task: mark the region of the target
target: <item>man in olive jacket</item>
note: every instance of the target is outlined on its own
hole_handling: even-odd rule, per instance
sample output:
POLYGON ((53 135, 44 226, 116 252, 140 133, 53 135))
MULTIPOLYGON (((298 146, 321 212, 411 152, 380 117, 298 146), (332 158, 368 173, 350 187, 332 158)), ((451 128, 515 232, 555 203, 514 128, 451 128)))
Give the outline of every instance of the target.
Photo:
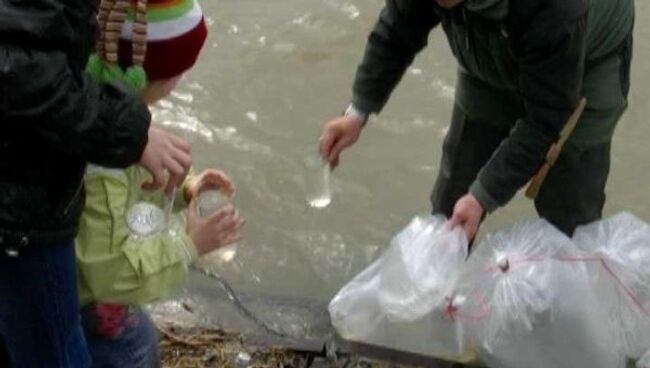
POLYGON ((110 167, 126 167, 139 162, 155 177, 151 187, 162 186, 166 170, 170 175, 168 188, 181 182, 191 163, 188 143, 163 131, 149 126, 151 117, 146 106, 139 97, 118 86, 97 84, 83 72, 96 32, 96 2, 89 0, 0 0, 0 367, 84 367, 90 364, 80 326, 73 243, 84 199, 82 181, 87 161, 110 167))
POLYGON ((338 164, 340 152, 356 141, 369 114, 379 112, 416 54, 426 45, 429 32, 438 25, 442 25, 459 66, 455 103, 451 124, 444 142, 442 160, 431 198, 433 212, 447 215, 452 225, 462 225, 470 239, 474 237, 483 216, 510 201, 517 191, 527 183, 541 165, 550 146, 558 140, 559 133, 582 97, 588 99, 587 107, 557 162, 548 175, 535 201, 537 212, 569 236, 577 226, 600 218, 605 199, 604 191, 610 165, 610 145, 615 126, 627 106, 634 16, 634 0, 388 0, 369 38, 364 58, 357 70, 352 101, 345 114, 326 123, 320 142, 320 153, 334 165, 338 164))

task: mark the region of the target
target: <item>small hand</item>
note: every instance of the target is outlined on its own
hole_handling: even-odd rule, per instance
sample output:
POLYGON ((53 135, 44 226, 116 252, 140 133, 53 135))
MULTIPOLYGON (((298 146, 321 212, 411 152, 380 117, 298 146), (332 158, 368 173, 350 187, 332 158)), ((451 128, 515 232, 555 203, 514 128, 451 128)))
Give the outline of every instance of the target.
POLYGON ((460 198, 455 204, 453 213, 448 222, 449 226, 453 228, 459 225, 462 226, 467 236, 467 240, 472 240, 476 235, 484 210, 474 195, 470 194, 467 194, 460 198))
POLYGON ((198 175, 188 180, 185 186, 185 198, 189 203, 200 191, 213 187, 211 188, 219 189, 222 193, 231 198, 234 196, 235 190, 235 186, 229 177, 222 171, 215 169, 205 169, 198 175))
POLYGON ((188 209, 187 214, 186 231, 192 240, 199 256, 209 253, 219 248, 236 242, 241 239, 240 229, 244 225, 245 221, 240 216, 238 212, 230 205, 224 207, 209 216, 205 218, 200 218, 196 213, 196 204, 193 200, 188 209))

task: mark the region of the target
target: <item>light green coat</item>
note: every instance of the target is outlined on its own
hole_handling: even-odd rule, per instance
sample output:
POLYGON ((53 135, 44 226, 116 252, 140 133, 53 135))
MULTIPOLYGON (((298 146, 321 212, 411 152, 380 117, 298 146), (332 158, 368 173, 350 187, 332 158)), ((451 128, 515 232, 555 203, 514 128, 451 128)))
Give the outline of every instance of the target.
MULTIPOLYGON (((132 305, 149 303, 167 295, 183 283, 187 272, 187 265, 197 258, 195 246, 185 232, 184 220, 182 216, 176 216, 174 230, 143 237, 132 236, 125 219, 128 208, 138 200, 146 200, 163 206, 164 200, 161 194, 144 194, 138 189, 143 182, 150 180, 149 174, 137 165, 124 170, 109 169, 90 166, 85 176, 86 201, 76 242, 80 305, 85 305, 91 302, 112 302, 132 305)), ((177 203, 184 204, 184 200, 180 194, 177 203)))

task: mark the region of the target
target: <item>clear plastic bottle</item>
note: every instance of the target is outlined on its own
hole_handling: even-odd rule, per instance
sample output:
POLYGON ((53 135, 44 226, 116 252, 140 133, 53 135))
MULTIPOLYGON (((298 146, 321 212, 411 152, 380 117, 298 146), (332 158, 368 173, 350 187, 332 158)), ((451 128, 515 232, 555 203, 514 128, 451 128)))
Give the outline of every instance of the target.
POLYGON ((167 223, 165 214, 163 210, 155 204, 145 201, 141 201, 130 207, 126 215, 126 222, 133 235, 143 237, 157 233, 165 229, 167 223))
MULTIPOLYGON (((204 218, 209 216, 224 206, 230 203, 230 199, 219 190, 215 188, 212 188, 201 191, 198 195, 196 209, 199 216, 200 217, 204 218)), ((218 261, 223 262, 229 262, 236 256, 237 244, 233 243, 218 249, 211 253, 217 256, 218 261)))
POLYGON ((208 189, 201 192, 198 197, 197 202, 197 211, 199 216, 203 218, 207 217, 222 207, 230 203, 230 200, 218 189, 208 189))
POLYGON ((329 163, 322 158, 319 154, 315 153, 307 156, 305 160, 306 172, 305 180, 306 186, 306 201, 310 207, 318 209, 328 207, 332 200, 332 193, 330 183, 330 171, 331 171, 329 163))
POLYGON ((246 368, 250 367, 250 364, 252 360, 252 358, 250 354, 246 352, 242 351, 237 354, 234 358, 234 368, 246 368))

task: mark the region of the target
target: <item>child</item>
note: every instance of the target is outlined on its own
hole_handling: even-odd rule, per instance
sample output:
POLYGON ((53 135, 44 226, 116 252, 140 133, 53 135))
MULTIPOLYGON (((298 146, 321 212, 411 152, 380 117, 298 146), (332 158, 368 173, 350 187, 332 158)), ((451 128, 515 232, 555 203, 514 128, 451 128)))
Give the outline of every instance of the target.
MULTIPOLYGON (((235 190, 227 176, 216 170, 207 170, 185 183, 176 200, 180 204, 191 203, 182 224, 169 225, 165 210, 168 200, 159 193, 147 194, 140 189, 148 177, 139 167, 131 167, 123 171, 90 166, 86 175, 87 199, 76 244, 82 323, 94 365, 100 367, 157 367, 160 363, 157 334, 150 318, 140 306, 167 295, 181 284, 186 274, 188 265, 201 255, 238 240, 238 231, 243 222, 231 205, 204 219, 197 216, 192 199, 205 186, 217 186, 231 197, 235 190), (143 219, 155 219, 172 227, 161 230, 158 223, 138 223, 143 219), (149 210, 148 217, 139 217, 137 210, 149 210)), ((131 4, 127 1, 102 0, 100 7, 99 18, 101 39, 88 65, 89 72, 101 80, 120 80, 138 91, 149 104, 165 96, 172 90, 182 74, 194 64, 206 37, 206 28, 199 5, 195 0, 160 0, 131 4)))
POLYGON ((191 162, 186 142, 158 129, 149 129, 150 115, 146 107, 136 95, 114 85, 98 83, 88 78, 83 71, 95 33, 95 6, 88 0, 0 1, 0 367, 87 367, 89 359, 80 325, 73 243, 84 198, 82 178, 87 161, 110 167, 126 167, 139 162, 152 172, 156 185, 162 184, 163 168, 171 173, 170 184, 182 181, 191 162))

